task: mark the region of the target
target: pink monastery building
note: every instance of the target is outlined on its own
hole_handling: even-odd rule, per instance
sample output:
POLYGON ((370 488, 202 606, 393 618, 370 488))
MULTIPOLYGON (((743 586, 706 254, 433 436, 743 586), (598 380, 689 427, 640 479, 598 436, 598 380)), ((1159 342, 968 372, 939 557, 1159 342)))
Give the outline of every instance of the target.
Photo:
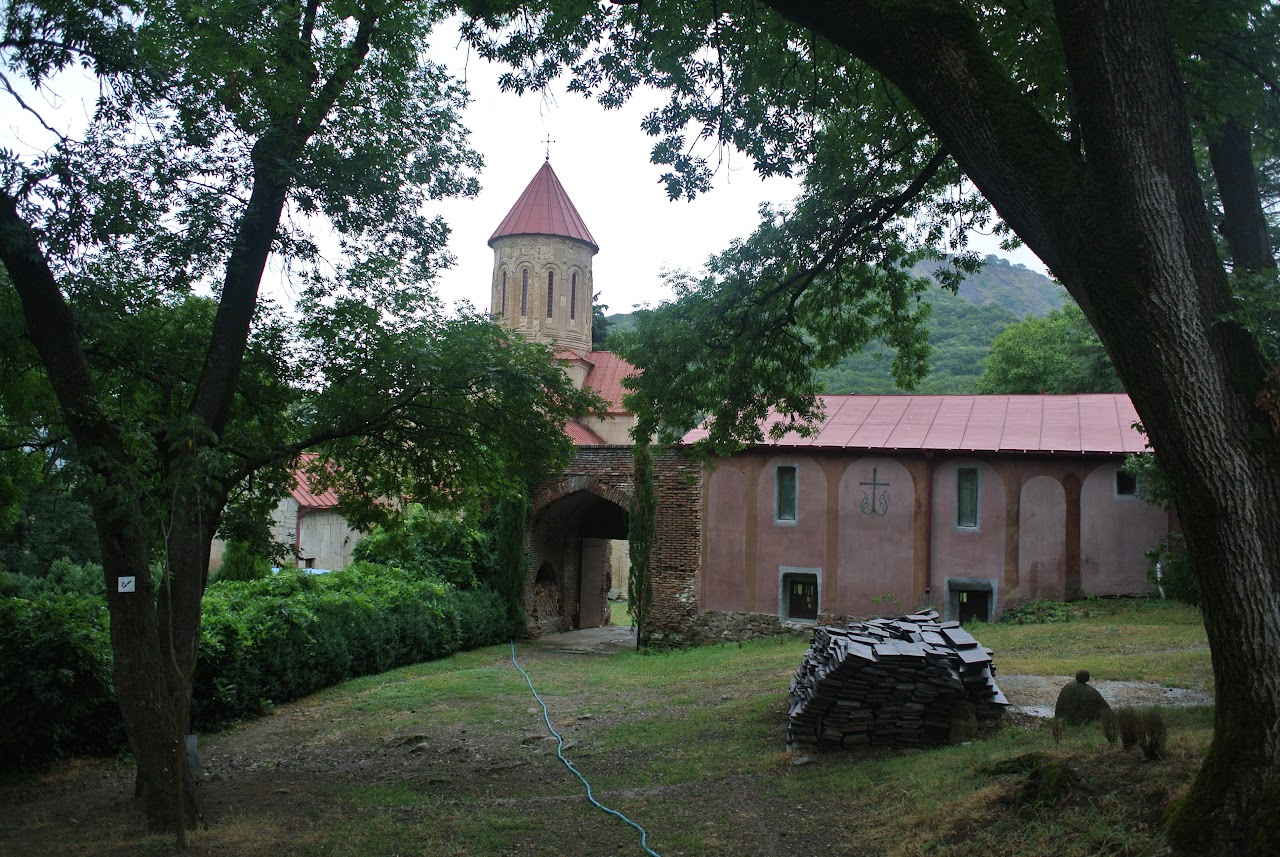
MULTIPOLYGON (((1171 515, 1138 499, 1133 479, 1120 469, 1125 455, 1144 448, 1133 406, 1125 395, 1031 396, 825 396, 826 419, 813 437, 790 435, 705 466, 672 449, 656 456, 655 602, 651 642, 670 643, 739 637, 778 630, 782 624, 895 613, 930 604, 950 618, 995 618, 1003 608, 1037 599, 1149 593, 1145 553, 1169 533, 1171 515)), ((487 242, 495 253, 490 310, 501 323, 532 340, 555 343, 570 377, 610 402, 610 416, 568 426, 578 451, 572 467, 535 489, 528 541, 532 563, 525 597, 530 633, 541 634, 608 623, 608 593, 617 586, 633 489, 630 434, 635 418, 621 406, 622 379, 634 369, 616 354, 591 350, 594 239, 547 161, 487 242)))

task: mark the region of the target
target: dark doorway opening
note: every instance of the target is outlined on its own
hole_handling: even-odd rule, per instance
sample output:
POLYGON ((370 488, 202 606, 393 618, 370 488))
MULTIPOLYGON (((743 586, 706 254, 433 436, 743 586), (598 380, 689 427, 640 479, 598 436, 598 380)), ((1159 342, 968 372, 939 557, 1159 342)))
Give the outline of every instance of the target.
POLYGON ((991 591, 961 591, 957 593, 958 599, 958 613, 957 618, 962 625, 972 621, 978 621, 987 622, 991 621, 991 591))
POLYGON ((785 574, 783 580, 784 618, 794 620, 816 620, 818 612, 818 583, 816 574, 785 574))

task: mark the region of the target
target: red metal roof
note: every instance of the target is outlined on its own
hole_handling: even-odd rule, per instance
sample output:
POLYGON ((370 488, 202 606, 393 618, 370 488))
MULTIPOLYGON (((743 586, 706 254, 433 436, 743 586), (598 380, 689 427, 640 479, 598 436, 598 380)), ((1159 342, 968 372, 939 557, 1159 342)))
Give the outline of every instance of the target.
MULTIPOLYGON (((793 432, 778 440, 765 440, 765 445, 788 447, 996 452, 1085 453, 1134 453, 1145 449, 1145 437, 1132 426, 1139 418, 1128 396, 1121 394, 1090 394, 1086 395, 953 396, 867 395, 823 396, 827 416, 816 435, 805 438, 793 432)), ((707 435, 706 431, 698 428, 683 438, 689 444, 707 435)), ((775 414, 766 423, 778 421, 775 414)))
POLYGON ((608 411, 612 414, 620 414, 627 413, 621 401, 625 391, 622 385, 623 379, 637 372, 636 368, 617 353, 605 351, 592 351, 582 356, 582 359, 591 364, 583 386, 598 394, 609 403, 608 411))
POLYGON ((565 237, 581 241, 591 246, 593 253, 600 250, 547 160, 540 169, 488 241, 490 246, 501 237, 533 234, 565 237))
POLYGON ((338 497, 332 489, 317 493, 312 490, 309 479, 305 470, 317 457, 315 453, 304 453, 300 456, 295 473, 296 484, 292 492, 292 497, 301 507, 311 509, 323 509, 336 507, 339 503, 338 497))
POLYGON ((568 422, 565 426, 565 433, 575 445, 603 445, 605 442, 602 438, 589 428, 577 422, 568 422))

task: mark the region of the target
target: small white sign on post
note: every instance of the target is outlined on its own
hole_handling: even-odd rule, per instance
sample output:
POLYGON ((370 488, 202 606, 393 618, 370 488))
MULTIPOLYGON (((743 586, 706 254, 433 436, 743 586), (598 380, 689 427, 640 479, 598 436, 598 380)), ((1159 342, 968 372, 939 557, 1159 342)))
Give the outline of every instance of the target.
POLYGON ((133 576, 122 576, 118 578, 118 591, 121 593, 131 593, 136 591, 136 578, 133 576))

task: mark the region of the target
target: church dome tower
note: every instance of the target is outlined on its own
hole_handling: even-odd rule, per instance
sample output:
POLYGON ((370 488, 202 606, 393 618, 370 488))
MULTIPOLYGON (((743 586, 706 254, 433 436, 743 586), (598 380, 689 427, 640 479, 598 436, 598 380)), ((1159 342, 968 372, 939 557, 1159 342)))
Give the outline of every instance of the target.
POLYGON ((599 248, 551 167, 546 160, 487 243, 495 251, 490 314, 508 328, 535 342, 555 342, 561 347, 584 355, 592 349, 592 258, 599 248))

